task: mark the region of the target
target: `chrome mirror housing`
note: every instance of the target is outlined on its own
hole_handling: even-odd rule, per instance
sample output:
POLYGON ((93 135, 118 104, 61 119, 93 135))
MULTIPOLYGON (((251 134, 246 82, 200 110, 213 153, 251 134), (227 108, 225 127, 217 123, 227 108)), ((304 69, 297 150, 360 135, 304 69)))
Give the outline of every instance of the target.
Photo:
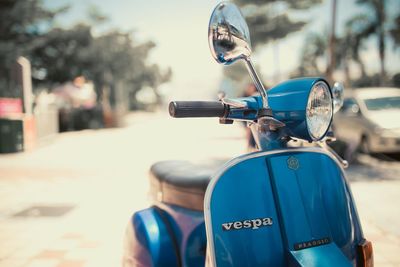
POLYGON ((226 2, 221 2, 214 10, 211 16, 209 26, 209 44, 212 55, 217 62, 223 64, 229 65, 239 59, 243 59, 249 57, 251 54, 251 47, 249 29, 238 7, 232 3, 226 2))
POLYGON ((344 99, 344 86, 341 84, 343 83, 335 82, 332 88, 333 104, 334 109, 334 113, 335 113, 340 110, 340 109, 343 105, 344 99))
POLYGON ((269 109, 267 94, 262 82, 258 76, 250 58, 252 52, 250 38, 249 30, 246 22, 238 7, 234 4, 229 2, 222 2, 215 7, 210 19, 208 33, 208 37, 211 54, 218 63, 228 65, 240 59, 245 60, 246 66, 255 85, 262 98, 264 109, 269 109))

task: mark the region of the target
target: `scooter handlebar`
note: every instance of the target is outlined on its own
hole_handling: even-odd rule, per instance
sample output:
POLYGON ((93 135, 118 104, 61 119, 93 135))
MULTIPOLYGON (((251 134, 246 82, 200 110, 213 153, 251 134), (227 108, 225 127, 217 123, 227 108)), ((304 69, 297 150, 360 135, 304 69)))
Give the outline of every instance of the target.
POLYGON ((221 118, 226 114, 228 107, 220 101, 172 101, 169 105, 169 113, 171 117, 178 118, 201 117, 217 117, 221 118))

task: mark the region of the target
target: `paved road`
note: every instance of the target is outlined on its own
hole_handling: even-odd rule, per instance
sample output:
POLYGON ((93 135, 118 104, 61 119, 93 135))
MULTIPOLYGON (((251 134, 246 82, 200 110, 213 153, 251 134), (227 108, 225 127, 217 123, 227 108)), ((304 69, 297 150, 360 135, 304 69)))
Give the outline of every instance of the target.
POLYGON ((400 218, 399 200, 400 190, 400 162, 388 162, 375 159, 364 155, 360 160, 363 164, 350 167, 347 171, 353 193, 363 225, 365 237, 373 242, 375 259, 376 266, 400 266, 400 230, 399 226, 400 218))
MULTIPOLYGON (((245 152, 245 143, 243 139, 243 129, 239 125, 219 125, 215 119, 173 120, 162 114, 135 113, 127 117, 127 126, 123 128, 62 134, 53 140, 31 152, 9 155, 0 155, 0 267, 86 267, 119 266, 124 228, 132 212, 148 206, 147 191, 147 173, 150 166, 154 161, 166 159, 188 159, 196 161, 206 160, 210 157, 217 160, 229 159, 245 152), (20 216, 22 211, 34 207, 27 212, 28 217, 20 216), (66 213, 60 217, 56 212, 62 212, 64 207, 66 213), (52 217, 40 216, 47 211, 52 217)), ((400 266, 400 256, 396 253, 399 248, 400 233, 398 228, 399 214, 396 204, 400 192, 399 165, 379 162, 367 157, 363 159, 365 164, 349 168, 350 178, 354 194, 364 226, 365 235, 374 242, 376 253, 376 266, 400 266)))

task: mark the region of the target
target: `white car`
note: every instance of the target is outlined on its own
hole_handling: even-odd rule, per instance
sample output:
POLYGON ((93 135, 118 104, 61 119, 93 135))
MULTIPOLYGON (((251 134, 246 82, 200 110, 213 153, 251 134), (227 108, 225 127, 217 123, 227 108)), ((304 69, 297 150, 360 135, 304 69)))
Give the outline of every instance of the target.
POLYGON ((335 135, 339 139, 348 143, 353 151, 359 147, 362 152, 369 153, 400 153, 400 88, 383 88, 377 87, 375 88, 367 88, 348 90, 342 109, 335 115, 334 124, 335 135))

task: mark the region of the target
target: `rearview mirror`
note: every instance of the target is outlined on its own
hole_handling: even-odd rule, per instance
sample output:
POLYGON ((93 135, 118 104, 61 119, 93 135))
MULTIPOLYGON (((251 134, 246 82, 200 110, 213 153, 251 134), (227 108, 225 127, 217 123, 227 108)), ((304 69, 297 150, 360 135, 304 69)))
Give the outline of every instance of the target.
POLYGON ((249 57, 251 54, 251 48, 249 30, 247 25, 240 11, 236 5, 227 2, 223 2, 217 6, 211 16, 209 26, 209 44, 212 55, 218 63, 226 64, 230 64, 239 59, 243 59, 249 57))
POLYGON ((208 37, 211 54, 218 63, 228 65, 240 59, 245 60, 248 71, 256 87, 262 98, 264 108, 269 110, 267 95, 263 84, 258 76, 250 58, 251 54, 251 46, 249 30, 245 20, 239 9, 235 4, 227 2, 222 2, 215 7, 210 19, 208 33, 208 37))

